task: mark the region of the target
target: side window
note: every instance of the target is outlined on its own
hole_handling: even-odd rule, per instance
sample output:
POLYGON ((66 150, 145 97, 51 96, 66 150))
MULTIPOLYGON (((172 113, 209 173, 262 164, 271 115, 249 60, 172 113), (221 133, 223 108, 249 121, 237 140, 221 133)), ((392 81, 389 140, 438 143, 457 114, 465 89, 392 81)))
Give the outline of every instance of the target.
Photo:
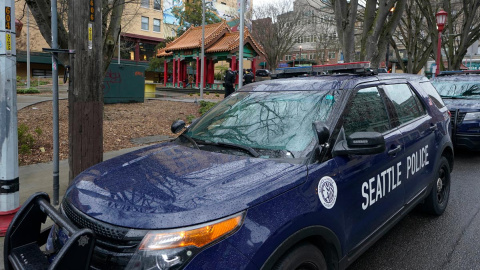
POLYGON ((420 85, 422 88, 427 94, 431 99, 433 102, 437 107, 437 108, 441 108, 445 107, 445 105, 442 99, 437 91, 434 87, 430 82, 422 82, 424 83, 420 83, 420 85))
POLYGON ((386 108, 382 98, 377 88, 376 87, 372 87, 359 90, 348 107, 349 108, 347 113, 344 117, 344 131, 347 136, 355 132, 363 131, 364 132, 369 132, 373 131, 382 133, 390 129, 390 123, 386 108))
POLYGON ((404 84, 398 84, 394 85, 387 85, 383 86, 383 88, 387 97, 392 103, 394 109, 398 118, 400 125, 422 116, 425 115, 425 111, 418 97, 413 92, 408 85, 404 84))

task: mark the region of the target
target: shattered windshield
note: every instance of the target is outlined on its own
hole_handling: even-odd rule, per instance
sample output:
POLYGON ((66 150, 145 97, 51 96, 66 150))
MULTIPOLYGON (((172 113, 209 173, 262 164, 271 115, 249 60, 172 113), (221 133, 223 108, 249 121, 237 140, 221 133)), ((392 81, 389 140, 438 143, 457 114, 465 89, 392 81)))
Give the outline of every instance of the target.
POLYGON ((443 98, 480 98, 480 81, 433 81, 432 83, 443 98))
POLYGON ((303 157, 312 149, 307 149, 315 140, 315 133, 311 124, 316 121, 326 121, 330 114, 336 98, 331 91, 286 91, 276 92, 270 91, 268 92, 238 92, 233 94, 210 111, 189 129, 186 134, 195 140, 216 143, 227 143, 251 147, 259 152, 263 158, 262 150, 271 150, 286 151, 295 157, 303 157))

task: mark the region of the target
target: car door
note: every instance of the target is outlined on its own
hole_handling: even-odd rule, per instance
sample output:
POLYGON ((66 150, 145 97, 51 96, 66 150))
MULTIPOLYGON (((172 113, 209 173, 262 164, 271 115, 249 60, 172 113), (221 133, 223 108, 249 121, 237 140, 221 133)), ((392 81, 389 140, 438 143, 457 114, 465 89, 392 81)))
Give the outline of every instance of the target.
POLYGON ((438 127, 433 121, 431 116, 427 113, 424 105, 421 100, 408 84, 404 83, 400 83, 381 86, 387 98, 387 102, 391 102, 394 120, 399 127, 405 147, 405 157, 404 161, 406 166, 404 169, 405 199, 406 205, 414 200, 427 186, 432 178, 435 142, 435 131, 438 127))
POLYGON ((377 87, 367 87, 356 91, 346 106, 346 110, 341 118, 343 122, 338 141, 343 139, 355 132, 378 132, 382 134, 385 140, 386 148, 383 152, 378 154, 338 156, 334 157, 339 169, 341 179, 338 197, 342 204, 344 213, 346 247, 349 253, 355 252, 365 240, 384 224, 404 206, 404 186, 401 180, 401 170, 404 165, 401 160, 403 153, 403 143, 400 131, 393 127, 385 102, 384 96, 377 87))

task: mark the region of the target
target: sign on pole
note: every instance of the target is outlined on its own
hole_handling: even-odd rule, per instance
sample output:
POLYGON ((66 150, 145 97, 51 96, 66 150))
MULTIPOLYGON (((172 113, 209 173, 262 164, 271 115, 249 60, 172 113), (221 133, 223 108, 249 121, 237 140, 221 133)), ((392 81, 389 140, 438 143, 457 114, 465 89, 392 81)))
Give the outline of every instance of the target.
POLYGON ((18 165, 18 148, 17 125, 17 108, 16 85, 16 69, 15 16, 15 9, 14 0, 5 0, 0 2, 0 11, 3 11, 0 17, 0 21, 6 22, 0 24, 0 124, 0 164, 0 236, 4 236, 13 217, 19 208, 19 188, 18 165))

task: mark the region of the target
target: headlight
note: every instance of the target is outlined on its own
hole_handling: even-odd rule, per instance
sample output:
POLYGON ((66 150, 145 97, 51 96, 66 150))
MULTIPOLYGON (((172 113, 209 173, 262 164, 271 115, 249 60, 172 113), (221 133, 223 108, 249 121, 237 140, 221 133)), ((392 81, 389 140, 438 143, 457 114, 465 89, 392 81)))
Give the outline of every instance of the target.
POLYGON ((465 121, 478 120, 476 121, 480 120, 480 112, 470 112, 465 115, 464 121, 465 121))
POLYGON ((184 265, 205 247, 221 240, 237 231, 243 223, 244 211, 242 213, 232 216, 210 223, 178 230, 166 231, 150 231, 143 239, 137 250, 131 259, 126 269, 178 269, 184 265))

